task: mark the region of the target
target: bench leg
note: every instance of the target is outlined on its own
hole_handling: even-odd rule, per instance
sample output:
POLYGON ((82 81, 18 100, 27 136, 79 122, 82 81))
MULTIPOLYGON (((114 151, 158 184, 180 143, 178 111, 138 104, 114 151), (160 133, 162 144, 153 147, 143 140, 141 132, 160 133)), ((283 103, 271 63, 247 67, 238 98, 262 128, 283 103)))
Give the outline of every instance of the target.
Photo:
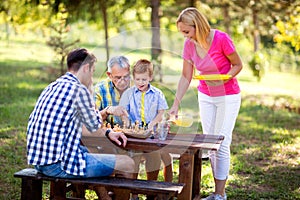
POLYGON ((41 200, 42 198, 42 180, 34 180, 26 178, 22 178, 21 198, 21 200, 29 200, 27 199, 34 200, 41 200))
POLYGON ((156 200, 169 200, 174 199, 173 196, 174 195, 166 194, 159 194, 156 196, 156 200))
POLYGON ((84 200, 85 196, 85 190, 87 189, 86 185, 82 184, 73 184, 72 182, 72 196, 78 198, 83 198, 84 200))
POLYGON ((126 199, 126 200, 130 198, 130 193, 131 191, 127 189, 123 189, 123 188, 121 189, 117 188, 113 188, 112 190, 114 194, 113 199, 114 200, 122 200, 126 199))
POLYGON ((50 186, 50 200, 65 200, 66 198, 66 194, 67 190, 66 186, 66 182, 62 181, 51 181, 50 186))

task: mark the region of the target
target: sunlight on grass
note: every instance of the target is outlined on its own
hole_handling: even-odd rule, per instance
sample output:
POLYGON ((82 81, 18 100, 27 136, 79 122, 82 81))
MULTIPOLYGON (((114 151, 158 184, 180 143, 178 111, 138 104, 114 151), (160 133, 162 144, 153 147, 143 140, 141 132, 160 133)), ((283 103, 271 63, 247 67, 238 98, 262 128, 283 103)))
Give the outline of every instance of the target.
POLYGON ((33 60, 37 60, 40 62, 46 62, 50 63, 51 62, 53 58, 53 54, 50 48, 48 47, 44 44, 35 43, 34 45, 25 41, 25 42, 22 43, 11 41, 7 47, 5 43, 4 45, 4 41, 0 41, 0 45, 5 46, 6 46, 6 48, 1 50, 0 48, 1 60, 7 60, 26 61, 33 60))
POLYGON ((277 152, 276 156, 274 156, 273 155, 272 160, 275 166, 282 165, 287 165, 296 167, 300 165, 300 159, 299 155, 300 153, 300 149, 295 146, 298 144, 300 144, 300 139, 299 137, 295 139, 295 145, 291 146, 289 146, 285 144, 274 144, 272 148, 273 150, 271 151, 277 152))
POLYGON ((5 137, 9 137, 9 135, 5 134, 13 130, 13 127, 0 127, 0 138, 5 137))
POLYGON ((201 195, 205 195, 206 196, 213 192, 214 192, 214 179, 212 175, 212 170, 209 161, 204 161, 202 165, 201 177, 201 195))
POLYGON ((266 73, 264 77, 262 78, 261 82, 257 82, 255 78, 254 77, 250 78, 248 77, 251 77, 251 71, 245 67, 238 76, 239 81, 240 79, 240 83, 241 89, 243 94, 254 94, 259 95, 264 94, 264 95, 268 94, 273 95, 290 95, 296 98, 300 99, 300 93, 294 93, 299 89, 299 85, 300 81, 299 75, 295 74, 278 72, 266 73))
POLYGON ((18 84, 15 86, 19 89, 31 89, 35 87, 35 86, 29 84, 24 82, 18 84))

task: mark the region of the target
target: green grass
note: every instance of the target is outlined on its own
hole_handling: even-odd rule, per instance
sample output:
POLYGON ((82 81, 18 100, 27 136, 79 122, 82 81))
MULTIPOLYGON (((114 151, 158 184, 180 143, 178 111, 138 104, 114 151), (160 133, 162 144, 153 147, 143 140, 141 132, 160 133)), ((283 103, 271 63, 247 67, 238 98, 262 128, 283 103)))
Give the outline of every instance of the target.
MULTIPOLYGON (((255 199, 259 200, 266 199, 300 199, 300 117, 299 113, 300 101, 299 84, 300 76, 295 74, 269 72, 259 84, 250 72, 245 68, 239 77, 242 90, 243 101, 234 132, 233 137, 231 171, 227 187, 228 198, 242 200, 255 199)), ((51 66, 52 60, 52 53, 43 43, 37 42, 28 43, 21 40, 17 42, 11 41, 7 48, 6 43, 0 42, 1 47, 0 68, 0 158, 1 162, 0 185, 0 200, 20 199, 20 180, 12 177, 15 172, 27 166, 26 155, 26 129, 28 118, 41 91, 54 77, 49 75, 45 70, 45 66, 51 66)), ((154 83, 163 89, 167 97, 170 106, 173 100, 178 78, 180 71, 181 60, 176 56, 165 55, 163 63, 171 62, 173 67, 164 67, 164 84, 154 83)), ((213 181, 208 161, 203 163, 202 173, 201 194, 206 195, 213 191, 213 181)), ((197 116, 198 108, 195 87, 186 95, 183 102, 182 111, 197 116)), ((174 161, 174 180, 178 179, 178 162, 174 161)), ((199 121, 195 121, 191 131, 200 131, 199 121)), ((148 57, 148 55, 131 53, 131 60, 140 57, 148 57)), ((96 74, 95 81, 104 72, 102 67, 96 74)), ((90 199, 96 198, 92 192, 88 192, 86 196, 90 199)), ((161 172, 158 180, 163 180, 161 172)), ((43 199, 47 199, 47 190, 43 199)), ((184 128, 177 131, 186 131, 184 128)), ((104 65, 101 61, 99 66, 104 65)), ((145 177, 142 172, 141 177, 145 177)), ((195 86, 196 82, 191 84, 195 86)))

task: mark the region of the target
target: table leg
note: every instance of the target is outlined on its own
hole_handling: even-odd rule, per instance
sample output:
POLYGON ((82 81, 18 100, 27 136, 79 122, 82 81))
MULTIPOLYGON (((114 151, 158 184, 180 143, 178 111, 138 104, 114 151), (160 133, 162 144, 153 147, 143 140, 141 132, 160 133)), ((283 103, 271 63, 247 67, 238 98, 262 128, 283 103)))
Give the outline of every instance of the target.
POLYGON ((185 185, 181 193, 179 194, 177 199, 180 200, 191 200, 192 198, 193 181, 194 159, 195 155, 192 153, 185 152, 187 153, 182 154, 179 160, 179 183, 185 183, 185 185))
POLYGON ((196 198, 194 199, 200 198, 200 192, 201 182, 201 178, 202 160, 202 152, 201 150, 197 150, 194 157, 194 169, 193 186, 192 193, 193 199, 196 198))

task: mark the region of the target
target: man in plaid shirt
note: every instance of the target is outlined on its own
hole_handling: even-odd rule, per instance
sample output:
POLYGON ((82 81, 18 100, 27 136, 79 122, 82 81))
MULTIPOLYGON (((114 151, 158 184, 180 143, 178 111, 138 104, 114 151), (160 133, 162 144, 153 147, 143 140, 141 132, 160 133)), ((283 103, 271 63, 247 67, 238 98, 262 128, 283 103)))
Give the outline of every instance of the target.
MULTIPOLYGON (((80 140, 83 133, 88 132, 101 136, 105 136, 120 145, 126 146, 127 138, 123 133, 110 130, 101 129, 102 121, 101 116, 95 107, 92 95, 88 89, 93 84, 92 79, 95 68, 96 57, 84 48, 80 48, 74 50, 69 53, 67 58, 68 72, 46 87, 41 94, 30 116, 27 131, 27 148, 28 164, 33 165, 40 172, 48 176, 64 178, 83 178, 107 176, 114 174, 129 178, 132 178, 132 171, 134 167, 134 163, 132 159, 125 155, 99 154, 94 154, 88 153, 86 149, 80 145, 80 140), (122 139, 123 143, 118 140, 122 139)), ((125 199, 122 195, 121 199, 125 199)))

